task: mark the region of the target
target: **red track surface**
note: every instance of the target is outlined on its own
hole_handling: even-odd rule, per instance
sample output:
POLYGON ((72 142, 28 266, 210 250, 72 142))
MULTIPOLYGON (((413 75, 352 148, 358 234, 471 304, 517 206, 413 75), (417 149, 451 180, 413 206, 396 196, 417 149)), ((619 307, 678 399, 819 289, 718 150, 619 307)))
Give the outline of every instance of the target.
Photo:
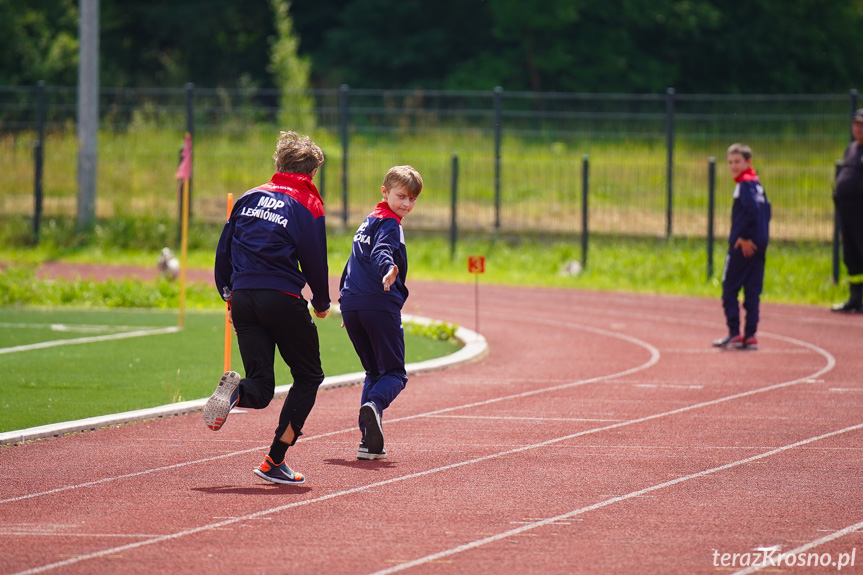
MULTIPOLYGON (((233 414, 219 433, 209 431, 198 413, 0 449, 0 573, 281 573, 356 574, 383 573, 734 573, 756 560, 755 549, 776 546, 783 552, 806 552, 821 560, 849 562, 841 572, 863 574, 863 509, 860 466, 863 437, 863 316, 837 316, 823 309, 763 304, 759 351, 717 351, 709 343, 725 331, 719 300, 715 300, 480 286, 480 330, 491 349, 485 360, 443 372, 415 376, 385 415, 387 461, 357 462, 359 387, 321 392, 300 442, 288 452, 288 463, 308 477, 304 486, 273 486, 250 473, 264 456, 282 401, 262 411, 233 414)), ((408 312, 475 326, 473 286, 412 283, 408 312)), ((763 572, 827 573, 839 566, 783 566, 763 572)))

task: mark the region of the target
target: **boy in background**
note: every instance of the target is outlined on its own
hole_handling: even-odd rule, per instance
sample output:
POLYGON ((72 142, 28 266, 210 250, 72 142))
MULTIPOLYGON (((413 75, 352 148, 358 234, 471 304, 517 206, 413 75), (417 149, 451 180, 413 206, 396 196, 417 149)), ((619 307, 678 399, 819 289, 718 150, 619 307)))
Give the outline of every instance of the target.
POLYGON ((404 388, 408 380, 405 368, 405 350, 401 311, 409 292, 405 285, 407 270, 407 254, 401 220, 412 211, 423 186, 422 177, 413 167, 405 165, 391 168, 385 176, 381 190, 383 199, 358 228, 353 240, 352 250, 340 280, 340 301, 343 323, 365 370, 365 377, 359 414, 359 426, 362 436, 357 459, 374 460, 386 458, 381 415, 404 388))
POLYGON ((217 288, 229 307, 246 374, 245 379, 233 371, 226 371, 204 409, 204 421, 211 430, 219 431, 234 406, 263 410, 274 397, 275 385, 274 362, 276 346, 291 371, 294 382, 283 405, 269 453, 254 473, 267 481, 283 484, 301 484, 305 476, 290 469, 285 462, 287 448, 294 445, 315 402, 318 388, 324 378, 321 365, 317 330, 301 292, 307 282, 312 292, 311 301, 316 317, 325 318, 330 306, 328 283, 327 249, 323 201, 311 180, 324 160, 322 150, 307 137, 291 132, 281 132, 274 156, 277 172, 269 182, 248 191, 237 201, 220 237, 215 257, 215 279, 217 288))
POLYGON ((722 301, 728 329, 728 335, 713 342, 713 346, 722 348, 757 349, 756 331, 759 320, 759 306, 765 268, 765 255, 769 239, 769 223, 771 216, 771 207, 764 190, 752 165, 752 149, 747 145, 736 143, 727 149, 727 164, 736 184, 734 191, 728 252, 726 258, 722 282, 722 301), (741 288, 745 291, 743 307, 747 311, 744 332, 740 334, 740 311, 738 303, 738 294, 741 288))

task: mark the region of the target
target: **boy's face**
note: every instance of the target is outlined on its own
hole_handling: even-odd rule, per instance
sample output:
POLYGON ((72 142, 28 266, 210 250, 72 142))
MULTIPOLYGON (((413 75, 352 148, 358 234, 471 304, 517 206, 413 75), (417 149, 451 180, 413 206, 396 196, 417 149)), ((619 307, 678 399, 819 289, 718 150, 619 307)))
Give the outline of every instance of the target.
POLYGON ((751 167, 752 159, 746 160, 742 154, 738 153, 732 153, 727 155, 727 161, 730 172, 735 179, 742 173, 751 167))
POLYGON ((859 144, 863 144, 863 121, 855 120, 852 124, 852 134, 855 140, 859 144))
POLYGON ((388 190, 382 186, 381 190, 384 200, 389 206, 392 211, 402 218, 406 217, 413 209, 417 201, 417 197, 411 197, 403 186, 397 185, 388 190))

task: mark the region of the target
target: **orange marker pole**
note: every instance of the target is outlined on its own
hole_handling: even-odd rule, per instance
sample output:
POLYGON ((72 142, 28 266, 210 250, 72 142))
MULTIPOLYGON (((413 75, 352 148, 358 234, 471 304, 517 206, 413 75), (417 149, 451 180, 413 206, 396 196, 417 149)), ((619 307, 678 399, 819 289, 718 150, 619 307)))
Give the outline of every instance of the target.
MULTIPOLYGON (((225 324, 224 347, 224 371, 230 371, 231 367, 232 331, 230 312, 230 301, 226 307, 225 324)), ((230 219, 233 205, 233 193, 227 193, 227 219, 230 219)))
POLYGON ((184 324, 186 301, 186 281, 188 238, 189 212, 190 191, 189 188, 189 179, 184 177, 182 193, 181 256, 179 306, 179 327, 183 328, 184 324))

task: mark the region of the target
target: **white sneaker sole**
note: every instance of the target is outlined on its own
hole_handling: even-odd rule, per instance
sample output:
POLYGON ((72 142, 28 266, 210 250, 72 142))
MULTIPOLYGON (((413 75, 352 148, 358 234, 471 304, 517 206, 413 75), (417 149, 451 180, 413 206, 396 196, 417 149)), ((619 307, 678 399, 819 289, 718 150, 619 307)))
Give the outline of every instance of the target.
POLYGON ((286 485, 299 485, 305 483, 305 476, 298 474, 300 478, 299 480, 292 480, 275 478, 268 475, 259 469, 253 469, 254 473, 261 478, 272 483, 286 485))
POLYGON ((242 378, 237 372, 229 371, 223 374, 216 389, 205 405, 203 414, 205 423, 207 427, 214 431, 218 431, 225 422, 232 407, 230 399, 234 391, 238 386, 242 378))
POLYGON ((370 453, 366 450, 359 450, 357 454, 357 460, 382 460, 387 458, 387 452, 385 451, 378 453, 370 453))

